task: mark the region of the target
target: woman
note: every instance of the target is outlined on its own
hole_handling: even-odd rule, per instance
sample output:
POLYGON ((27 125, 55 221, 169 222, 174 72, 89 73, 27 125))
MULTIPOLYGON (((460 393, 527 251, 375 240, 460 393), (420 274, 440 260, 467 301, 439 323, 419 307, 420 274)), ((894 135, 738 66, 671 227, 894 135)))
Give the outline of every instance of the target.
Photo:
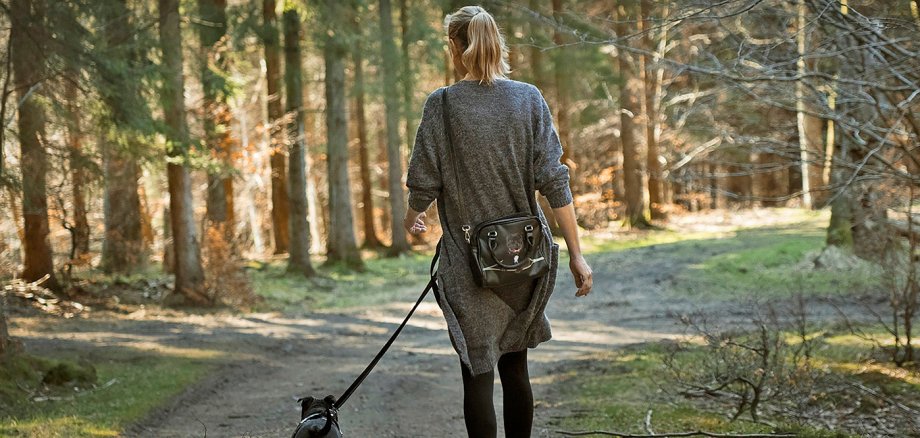
MULTIPOLYGON (((504 393, 504 417, 506 437, 530 437, 533 419, 533 399, 527 366, 527 350, 551 338, 551 330, 543 311, 554 287, 559 245, 551 244, 549 273, 535 281, 491 289, 477 287, 468 263, 470 251, 460 224, 460 209, 472 224, 532 209, 536 189, 549 200, 566 242, 578 298, 592 291, 592 271, 581 255, 567 167, 560 163, 562 148, 552 123, 551 113, 540 91, 532 85, 508 79, 507 48, 494 18, 480 6, 467 6, 447 16, 445 22, 454 67, 464 78, 446 88, 431 93, 425 104, 408 170, 409 208, 403 224, 412 235, 427 231, 424 212, 437 199, 443 233, 438 272, 443 291, 440 304, 448 326, 451 341, 461 360, 464 391, 464 416, 469 437, 495 437, 497 428, 492 398, 494 371, 497 364, 504 393), (449 122, 453 133, 454 161, 450 159, 440 97, 443 91, 449 94, 449 122)), ((550 238, 548 226, 542 226, 545 238, 550 238)), ((535 213, 547 224, 538 206, 535 213)))

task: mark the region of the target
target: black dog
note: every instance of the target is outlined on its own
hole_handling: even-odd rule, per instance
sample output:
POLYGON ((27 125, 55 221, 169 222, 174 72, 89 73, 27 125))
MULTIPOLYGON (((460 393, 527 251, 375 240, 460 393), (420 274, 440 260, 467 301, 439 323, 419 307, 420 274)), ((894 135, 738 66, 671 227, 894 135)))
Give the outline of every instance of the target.
POLYGON ((302 407, 301 414, 301 420, 291 438, 343 438, 338 423, 338 414, 335 406, 336 398, 330 395, 320 400, 310 397, 302 398, 298 400, 302 407))

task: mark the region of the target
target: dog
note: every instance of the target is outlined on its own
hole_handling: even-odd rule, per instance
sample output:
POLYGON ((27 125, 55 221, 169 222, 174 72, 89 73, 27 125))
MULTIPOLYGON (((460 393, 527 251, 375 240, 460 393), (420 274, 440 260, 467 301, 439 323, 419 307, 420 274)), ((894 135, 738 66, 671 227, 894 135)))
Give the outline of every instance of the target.
POLYGON ((301 405, 301 419, 291 438, 342 438, 342 434, 339 427, 338 420, 338 413, 335 406, 336 400, 334 395, 329 395, 322 399, 317 399, 313 397, 305 397, 298 400, 301 405))

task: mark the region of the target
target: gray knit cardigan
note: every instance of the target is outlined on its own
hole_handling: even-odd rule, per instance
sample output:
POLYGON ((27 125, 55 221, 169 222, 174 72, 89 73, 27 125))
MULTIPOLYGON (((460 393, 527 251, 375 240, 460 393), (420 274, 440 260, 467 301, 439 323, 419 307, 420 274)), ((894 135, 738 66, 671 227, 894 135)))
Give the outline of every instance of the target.
MULTIPOLYGON (((446 320, 451 341, 463 364, 475 375, 492 371, 502 354, 534 347, 551 338, 550 325, 544 311, 554 288, 558 261, 558 245, 551 244, 550 273, 538 280, 502 288, 488 289, 476 286, 469 265, 470 249, 464 238, 459 210, 464 210, 466 220, 473 226, 483 221, 530 210, 536 189, 546 197, 551 207, 559 208, 572 202, 568 168, 560 162, 562 147, 553 126, 551 113, 540 91, 534 85, 507 79, 499 79, 491 85, 467 80, 436 90, 427 97, 408 168, 409 205, 414 211, 425 212, 436 199, 443 235, 438 272, 442 293, 441 308, 446 320), (449 114, 454 136, 454 163, 450 159, 445 128, 442 119, 441 93, 446 89, 449 94, 449 114), (457 166, 460 181, 457 185, 451 166, 457 166)), ((544 225, 543 231, 549 238, 549 229, 544 225)), ((536 215, 544 216, 537 206, 536 215)))

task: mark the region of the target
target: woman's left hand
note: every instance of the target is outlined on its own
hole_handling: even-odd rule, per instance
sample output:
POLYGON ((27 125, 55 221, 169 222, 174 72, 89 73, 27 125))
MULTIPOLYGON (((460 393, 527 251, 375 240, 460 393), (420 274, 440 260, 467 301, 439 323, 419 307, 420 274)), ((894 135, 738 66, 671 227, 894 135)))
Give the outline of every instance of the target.
POLYGON ((427 228, 424 222, 426 215, 424 212, 419 213, 409 208, 406 213, 404 221, 404 228, 411 234, 415 235, 423 233, 427 231, 427 228))

